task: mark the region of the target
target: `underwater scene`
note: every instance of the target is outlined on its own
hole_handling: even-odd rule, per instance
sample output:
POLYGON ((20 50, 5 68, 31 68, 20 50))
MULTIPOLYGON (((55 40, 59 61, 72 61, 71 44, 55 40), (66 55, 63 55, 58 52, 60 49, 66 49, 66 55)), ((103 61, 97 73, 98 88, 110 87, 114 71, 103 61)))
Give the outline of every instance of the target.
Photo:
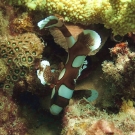
POLYGON ((0 135, 135 135, 135 0, 0 0, 0 135))

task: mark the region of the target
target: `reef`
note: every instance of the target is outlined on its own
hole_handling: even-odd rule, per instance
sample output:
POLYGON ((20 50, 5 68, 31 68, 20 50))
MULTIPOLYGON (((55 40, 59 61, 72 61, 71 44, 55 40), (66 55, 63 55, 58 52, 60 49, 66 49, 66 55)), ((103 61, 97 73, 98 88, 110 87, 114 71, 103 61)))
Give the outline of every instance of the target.
POLYGON ((127 108, 130 108, 130 111, 127 111, 125 114, 125 109, 121 110, 122 111, 118 113, 120 114, 109 114, 105 111, 102 111, 95 107, 94 106, 94 105, 84 98, 85 99, 77 100, 72 100, 71 104, 68 105, 65 110, 65 114, 63 118, 63 125, 64 129, 63 129, 61 134, 64 135, 72 135, 76 134, 81 135, 103 135, 108 134, 127 135, 127 134, 131 135, 135 133, 135 126, 134 121, 135 123, 135 118, 134 112, 135 110, 133 106, 128 106, 126 100, 122 106, 127 106, 127 108))
POLYGON ((135 70, 135 52, 132 52, 130 48, 129 50, 128 43, 126 42, 122 42, 124 43, 120 43, 116 44, 116 46, 112 48, 110 48, 110 53, 113 58, 113 61, 107 61, 107 60, 102 63, 102 69, 105 77, 107 81, 112 83, 112 87, 115 89, 116 89, 115 94, 119 93, 122 96, 128 99, 129 98, 134 98, 135 96, 135 78, 134 74, 135 70))
POLYGON ((19 33, 19 34, 27 32, 33 32, 34 26, 32 22, 32 19, 27 12, 22 13, 20 16, 19 16, 15 18, 11 21, 10 22, 10 27, 14 33, 17 33, 15 34, 19 33))
POLYGON ((28 135, 27 132, 27 128, 26 124, 27 126, 25 119, 21 118, 19 115, 19 111, 18 107, 11 97, 10 97, 3 93, 1 89, 0 90, 0 134, 3 135, 9 135, 13 134, 24 135, 28 135))
POLYGON ((1 82, 5 81, 8 70, 8 66, 6 64, 3 59, 0 59, 0 82, 1 82))
POLYGON ((5 35, 7 32, 8 31, 7 28, 9 24, 8 20, 7 19, 9 18, 5 17, 4 16, 2 12, 3 11, 0 11, 0 29, 1 27, 0 31, 0 35, 5 35))
POLYGON ((18 0, 20 1, 14 0, 7 1, 11 4, 14 5, 24 6, 31 10, 40 10, 49 15, 56 14, 58 14, 62 16, 65 20, 66 21, 74 23, 79 23, 85 25, 101 23, 102 24, 108 29, 112 29, 112 33, 115 35, 122 35, 122 36, 128 33, 129 32, 134 32, 135 29, 134 22, 135 21, 134 16, 135 8, 134 10, 135 3, 134 1, 128 0, 112 0, 114 1, 106 0, 78 0, 80 1, 72 0, 73 1, 67 0, 68 1, 62 0, 27 0, 29 1, 18 0))
MULTIPOLYGON (((135 135, 135 80, 135 29, 135 19, 134 15, 135 11, 135 1, 127 0, 0 0, 0 75, 0 135, 28 135, 28 132, 34 135, 41 134, 34 132, 40 129, 40 127, 49 129, 47 123, 51 118, 52 122, 48 124, 55 126, 60 130, 62 135, 103 135, 107 134, 128 135, 135 135), (53 123, 60 121, 62 118, 62 130, 58 125, 53 123), (87 100, 94 98, 94 102, 87 100), (94 97, 92 91, 96 91, 94 97), (20 117, 21 114, 26 117, 20 117), (31 117, 32 114, 36 116, 31 117)), ((51 128, 42 134, 54 132, 54 128, 51 128)))
POLYGON ((6 80, 3 87, 4 91, 5 91, 11 95, 12 95, 13 91, 14 83, 18 81, 19 81, 19 79, 25 78, 34 68, 34 64, 41 59, 44 46, 40 39, 33 33, 27 33, 13 37, 11 36, 5 37, 1 37, 0 46, 0 57, 3 58, 4 61, 8 67, 8 72, 6 72, 6 80))

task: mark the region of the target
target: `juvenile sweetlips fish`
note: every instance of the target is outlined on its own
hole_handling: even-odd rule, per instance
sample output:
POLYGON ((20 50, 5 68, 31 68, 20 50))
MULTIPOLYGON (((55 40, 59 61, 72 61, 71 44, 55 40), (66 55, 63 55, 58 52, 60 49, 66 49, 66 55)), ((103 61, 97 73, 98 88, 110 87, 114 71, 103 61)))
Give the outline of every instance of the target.
MULTIPOLYGON (((54 115, 58 115, 63 109, 65 107, 69 104, 69 100, 71 99, 74 92, 75 87, 77 78, 80 73, 79 71, 82 66, 87 55, 99 48, 101 44, 101 38, 98 33, 92 30, 85 30, 78 35, 78 37, 77 41, 76 41, 62 21, 57 18, 58 17, 52 16, 50 16, 38 23, 39 28, 42 29, 43 27, 47 28, 56 27, 60 30, 65 38, 68 45, 68 55, 67 60, 65 66, 61 72, 57 80, 57 82, 55 86, 52 91, 51 100, 50 112, 54 115)), ((98 95, 95 91, 92 91, 92 95, 91 98, 89 98, 90 101, 94 100, 98 95)))

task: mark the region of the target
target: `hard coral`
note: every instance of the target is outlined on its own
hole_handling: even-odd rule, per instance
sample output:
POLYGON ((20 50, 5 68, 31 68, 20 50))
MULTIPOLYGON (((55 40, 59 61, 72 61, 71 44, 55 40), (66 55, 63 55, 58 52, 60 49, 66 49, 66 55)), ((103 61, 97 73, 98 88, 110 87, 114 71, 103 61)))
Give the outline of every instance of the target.
POLYGON ((98 120, 98 121, 93 124, 93 125, 88 128, 86 135, 102 135, 111 134, 109 135, 113 134, 111 135, 115 134, 120 135, 123 133, 113 125, 115 124, 110 122, 109 122, 105 120, 98 120))
POLYGON ((95 23, 103 23, 106 28, 111 29, 115 36, 116 35, 124 35, 128 33, 129 32, 133 32, 135 29, 134 21, 135 21, 134 15, 135 9, 135 2, 130 0, 83 0, 75 1, 77 0, 71 0, 73 1, 67 0, 46 0, 44 3, 44 0, 41 0, 38 4, 39 0, 31 1, 31 0, 26 2, 10 0, 11 4, 13 1, 17 4, 20 5, 25 5, 30 9, 39 9, 43 11, 44 11, 50 15, 55 14, 59 14, 64 17, 66 21, 69 21, 75 23, 80 23, 86 25, 92 24, 95 23))
POLYGON ((128 113, 134 115, 135 113, 135 109, 133 105, 134 104, 132 100, 127 100, 127 101, 123 99, 122 105, 121 106, 120 111, 128 113))
POLYGON ((2 82, 6 79, 6 75, 8 71, 8 67, 7 66, 3 60, 4 59, 0 59, 0 82, 2 82))
POLYGON ((27 12, 23 13, 22 14, 22 15, 14 19, 10 22, 10 27, 12 27, 12 34, 13 32, 14 30, 14 33, 20 34, 26 32, 33 32, 33 28, 34 26, 32 22, 32 19, 27 12))
POLYGON ((9 134, 25 135, 27 132, 27 128, 26 124, 23 119, 19 117, 18 112, 18 107, 10 97, 6 95, 0 90, 0 135, 11 135, 9 134))
POLYGON ((5 35, 6 34, 8 30, 8 26, 9 22, 8 23, 7 17, 4 16, 1 10, 0 12, 0 35, 5 35))
POLYGON ((116 44, 116 46, 110 49, 110 52, 112 56, 115 55, 116 55, 116 56, 120 54, 123 55, 127 54, 129 50, 127 47, 128 43, 129 42, 121 42, 123 43, 116 44))
POLYGON ((63 127, 64 127, 61 134, 64 135, 76 135, 74 134, 81 135, 104 135, 109 134, 113 135, 114 134, 121 135, 125 135, 130 134, 135 131, 134 125, 135 127, 134 120, 135 122, 134 115, 135 114, 124 113, 122 112, 118 114, 108 114, 107 112, 103 111, 101 111, 96 107, 86 100, 84 99, 80 99, 82 100, 73 100, 72 103, 67 106, 65 110, 65 114, 63 118, 63 127))
POLYGON ((42 56, 41 54, 42 54, 44 47, 44 45, 38 37, 33 33, 24 33, 26 34, 19 35, 15 37, 10 36, 2 39, 0 43, 0 57, 2 57, 6 64, 9 68, 9 72, 6 73, 6 81, 4 85, 4 89, 6 90, 9 89, 9 92, 12 96, 12 89, 14 85, 14 83, 20 79, 25 77, 31 70, 32 72, 32 68, 34 68, 35 60, 39 59, 40 60, 42 56))
POLYGON ((110 52, 113 58, 114 58, 113 62, 111 61, 104 61, 102 65, 102 69, 104 73, 106 80, 107 80, 112 83, 112 86, 114 86, 118 93, 125 97, 130 99, 135 97, 135 75, 135 52, 131 52, 128 46, 127 47, 127 43, 122 43, 118 44, 114 47, 110 49, 110 52))

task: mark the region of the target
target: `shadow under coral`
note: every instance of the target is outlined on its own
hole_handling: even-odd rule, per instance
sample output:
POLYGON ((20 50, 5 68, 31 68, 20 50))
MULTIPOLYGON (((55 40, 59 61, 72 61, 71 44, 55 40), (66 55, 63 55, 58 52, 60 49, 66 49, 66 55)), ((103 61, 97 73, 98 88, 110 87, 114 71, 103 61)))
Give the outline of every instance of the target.
MULTIPOLYGON (((57 134, 59 135, 61 131, 62 127, 61 126, 61 116, 57 116, 57 117, 51 115, 49 111, 48 113, 48 110, 42 108, 42 100, 40 96, 27 91, 23 91, 25 92, 15 93, 14 93, 13 97, 19 106, 19 110, 20 116, 26 119, 28 123, 28 133, 34 135, 41 135, 46 134, 52 135, 57 134)), ((50 101, 46 101, 46 96, 44 99, 44 102, 48 102, 50 101)))

